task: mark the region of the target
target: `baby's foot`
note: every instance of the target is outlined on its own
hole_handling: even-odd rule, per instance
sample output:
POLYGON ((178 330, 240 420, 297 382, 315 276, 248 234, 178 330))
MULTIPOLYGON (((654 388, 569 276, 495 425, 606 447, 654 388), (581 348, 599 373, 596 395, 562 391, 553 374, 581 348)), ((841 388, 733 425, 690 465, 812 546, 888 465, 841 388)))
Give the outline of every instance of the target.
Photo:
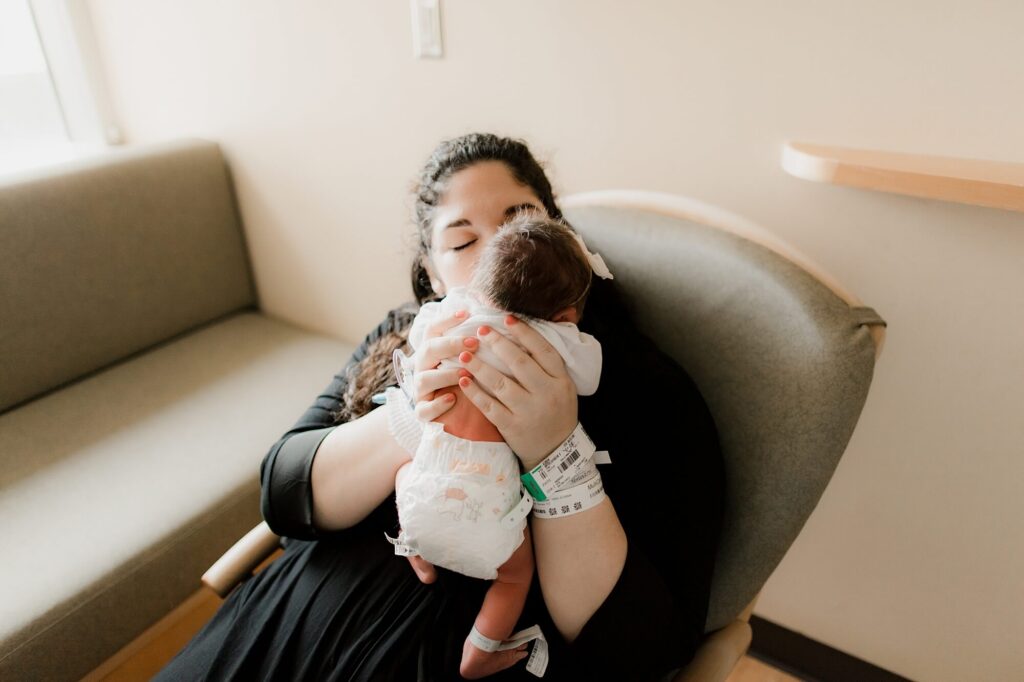
POLYGON ((478 648, 467 638, 464 644, 463 654, 460 666, 460 675, 466 679, 478 679, 489 676, 514 665, 528 656, 527 643, 515 649, 503 650, 492 652, 486 652, 478 648))
POLYGON ((426 561, 420 556, 409 556, 408 558, 414 571, 422 583, 426 584, 430 584, 436 581, 437 577, 436 568, 430 563, 426 561))

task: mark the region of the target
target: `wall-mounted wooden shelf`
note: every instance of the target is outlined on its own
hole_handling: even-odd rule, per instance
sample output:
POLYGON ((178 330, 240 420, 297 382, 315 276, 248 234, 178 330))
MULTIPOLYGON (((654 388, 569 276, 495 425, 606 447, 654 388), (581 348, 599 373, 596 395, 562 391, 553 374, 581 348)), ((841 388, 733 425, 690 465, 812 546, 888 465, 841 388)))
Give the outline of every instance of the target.
POLYGON ((784 170, 799 178, 873 190, 1024 212, 1024 164, 970 159, 964 159, 834 147, 800 142, 787 142, 783 149, 781 163, 784 170))

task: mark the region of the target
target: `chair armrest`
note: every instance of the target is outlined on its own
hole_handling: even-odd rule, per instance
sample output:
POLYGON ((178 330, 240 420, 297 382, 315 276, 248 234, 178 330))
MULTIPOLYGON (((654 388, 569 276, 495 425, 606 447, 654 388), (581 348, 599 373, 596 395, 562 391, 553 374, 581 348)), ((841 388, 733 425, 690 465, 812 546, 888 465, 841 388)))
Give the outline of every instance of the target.
POLYGON ((692 661, 672 678, 672 682, 725 682, 740 660, 746 653, 752 640, 752 627, 744 620, 736 620, 725 627, 712 633, 705 638, 692 661))
POLYGON ((261 522, 238 541, 213 564, 202 576, 202 583, 218 595, 223 598, 240 582, 251 575, 256 567, 279 547, 280 537, 273 533, 265 522, 261 522))

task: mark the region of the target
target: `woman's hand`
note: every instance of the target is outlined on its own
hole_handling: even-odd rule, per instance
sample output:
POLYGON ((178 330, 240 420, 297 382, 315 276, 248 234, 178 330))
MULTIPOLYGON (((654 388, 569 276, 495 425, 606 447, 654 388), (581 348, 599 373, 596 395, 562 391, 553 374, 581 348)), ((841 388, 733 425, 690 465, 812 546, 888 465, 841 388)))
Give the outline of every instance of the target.
POLYGON ((476 337, 457 336, 445 337, 445 332, 466 320, 468 311, 460 310, 450 317, 439 320, 429 327, 420 346, 413 355, 414 376, 413 389, 416 405, 414 410, 419 421, 429 422, 448 411, 455 404, 454 395, 446 394, 435 398, 435 391, 458 383, 460 369, 438 369, 440 362, 448 358, 454 359, 465 350, 476 351, 480 345, 476 337))
POLYGON ((472 377, 459 379, 459 385, 465 394, 497 428, 504 439, 521 460, 526 471, 531 469, 553 451, 575 428, 578 418, 576 385, 568 375, 562 357, 538 332, 509 314, 504 320, 508 332, 522 347, 517 346, 513 341, 485 326, 478 328, 478 338, 511 368, 512 376, 507 376, 481 361, 469 350, 460 355, 460 363, 471 372, 472 377))

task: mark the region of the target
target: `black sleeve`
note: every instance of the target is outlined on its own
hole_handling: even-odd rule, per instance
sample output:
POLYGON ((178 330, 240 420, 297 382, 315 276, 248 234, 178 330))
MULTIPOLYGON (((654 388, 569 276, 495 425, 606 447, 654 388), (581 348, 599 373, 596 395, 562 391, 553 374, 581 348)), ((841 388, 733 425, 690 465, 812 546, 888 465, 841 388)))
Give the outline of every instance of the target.
POLYGON ((406 305, 390 311, 385 319, 367 336, 348 361, 295 424, 271 446, 260 466, 262 515, 272 530, 279 535, 302 539, 314 539, 322 535, 313 525, 313 493, 311 483, 311 472, 313 460, 320 443, 337 425, 334 416, 341 406, 348 383, 348 371, 364 358, 372 345, 385 334, 401 329, 410 324, 415 314, 415 306, 406 305))
POLYGON ((724 471, 717 431, 712 416, 689 374, 646 339, 638 336, 626 344, 604 343, 606 361, 598 400, 581 399, 580 419, 599 448, 609 450, 613 463, 600 466, 607 491, 629 539, 625 567, 612 591, 572 643, 573 658, 590 679, 656 680, 689 662, 703 639, 716 551, 721 528, 724 499, 724 471))

